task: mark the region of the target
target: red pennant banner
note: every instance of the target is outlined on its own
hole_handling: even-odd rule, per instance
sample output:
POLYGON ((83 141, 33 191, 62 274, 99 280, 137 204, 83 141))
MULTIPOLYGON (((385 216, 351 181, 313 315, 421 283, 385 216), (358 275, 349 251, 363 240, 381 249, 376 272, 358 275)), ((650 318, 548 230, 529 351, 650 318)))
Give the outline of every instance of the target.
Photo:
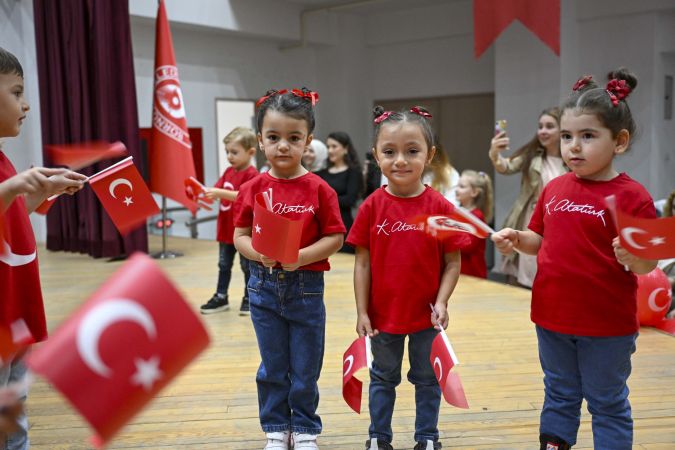
POLYGON ((640 258, 654 260, 671 258, 675 257, 675 217, 651 219, 633 217, 617 209, 614 195, 605 198, 608 207, 614 219, 622 247, 632 254, 640 258))
POLYGON ((467 210, 459 206, 455 206, 452 214, 434 215, 420 215, 413 218, 410 222, 418 225, 423 230, 433 236, 441 239, 461 233, 468 233, 483 239, 487 238, 491 234, 495 232, 494 230, 467 210))
POLYGON ((459 408, 468 409, 469 407, 459 375, 450 371, 458 362, 457 358, 452 347, 445 331, 441 330, 432 343, 430 358, 430 362, 432 365, 446 402, 459 408))
POLYGON ((290 220, 271 211, 270 200, 266 202, 265 193, 257 193, 255 197, 253 224, 252 229, 252 246, 258 252, 281 263, 291 264, 296 262, 298 258, 303 225, 303 220, 290 220))
POLYGON ((46 147, 52 160, 55 165, 67 166, 73 170, 77 170, 103 160, 127 156, 127 147, 120 141, 112 143, 103 141, 95 141, 76 144, 62 145, 50 145, 46 147))
POLYGON ((31 344, 36 343, 24 319, 17 319, 8 327, 0 326, 0 366, 11 360, 13 355, 14 355, 31 344))
POLYGON ((479 58, 484 52, 514 20, 518 20, 532 32, 557 55, 560 55, 560 0, 473 0, 475 57, 479 58))
POLYGON ((208 205, 212 205, 214 202, 213 200, 205 197, 206 191, 206 187, 193 177, 189 177, 184 180, 184 183, 186 194, 191 200, 197 203, 199 207, 206 210, 210 211, 213 209, 208 205))
POLYGON ((342 391, 344 399, 351 409, 360 414, 361 410, 362 388, 362 382, 353 376, 357 371, 365 367, 371 368, 372 364, 372 359, 370 345, 370 338, 367 336, 363 336, 354 341, 343 355, 343 387, 342 391))
POLYGON ((95 430, 96 435, 93 439, 95 446, 102 447, 179 373, 209 345, 209 337, 203 325, 178 291, 152 260, 143 254, 136 253, 98 289, 88 301, 65 322, 48 341, 29 356, 27 364, 34 372, 43 376, 64 395, 95 430))
POLYGON ((196 203, 189 199, 180 181, 190 177, 196 177, 192 151, 192 145, 188 131, 182 92, 178 75, 170 30, 164 3, 160 0, 156 24, 154 91, 151 138, 151 144, 149 150, 150 174, 150 184, 152 191, 172 199, 182 204, 195 213, 197 209, 196 203))
POLYGON ((88 178, 89 183, 120 233, 125 234, 135 227, 145 222, 147 217, 159 213, 159 209, 147 186, 133 163, 132 156, 88 178))

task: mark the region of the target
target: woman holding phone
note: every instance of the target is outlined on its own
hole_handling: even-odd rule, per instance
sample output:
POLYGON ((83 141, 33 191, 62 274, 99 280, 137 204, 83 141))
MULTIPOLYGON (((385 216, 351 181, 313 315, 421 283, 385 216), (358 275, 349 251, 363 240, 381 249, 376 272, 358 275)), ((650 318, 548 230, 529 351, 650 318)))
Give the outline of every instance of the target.
MULTIPOLYGON (((557 107, 545 109, 539 116, 537 133, 531 140, 508 157, 501 155, 504 151, 509 149, 509 140, 505 128, 506 121, 498 120, 496 128, 497 133, 492 139, 489 155, 496 172, 506 175, 522 173, 520 193, 505 221, 503 226, 519 230, 526 229, 540 193, 544 186, 552 179, 564 173, 565 169, 560 150, 560 113, 557 107)), ((501 272, 507 275, 511 284, 517 283, 526 287, 531 287, 536 273, 536 256, 525 255, 514 252, 502 258, 501 272)))

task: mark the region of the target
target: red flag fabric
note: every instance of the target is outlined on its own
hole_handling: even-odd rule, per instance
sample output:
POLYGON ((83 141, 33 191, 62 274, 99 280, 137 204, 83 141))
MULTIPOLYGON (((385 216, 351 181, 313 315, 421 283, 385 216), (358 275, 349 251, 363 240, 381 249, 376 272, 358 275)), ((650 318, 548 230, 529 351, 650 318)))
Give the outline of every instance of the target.
POLYGON ((95 292, 91 298, 60 327, 48 341, 29 356, 27 364, 35 372, 43 376, 64 395, 95 430, 94 444, 98 447, 103 446, 209 344, 209 337, 203 325, 181 295, 153 261, 145 255, 136 253, 95 292))
POLYGON ((150 186, 152 191, 179 202, 195 213, 198 205, 187 197, 181 181, 196 174, 192 154, 192 146, 188 130, 182 94, 175 59, 171 34, 165 9, 164 2, 160 0, 159 4, 156 27, 154 90, 151 141, 149 149, 150 175, 150 186))
POLYGON ((199 207, 210 211, 213 209, 208 205, 212 205, 214 201, 211 199, 205 197, 206 191, 206 187, 193 177, 189 177, 184 180, 184 183, 186 194, 191 200, 197 203, 199 207))
POLYGON ((430 356, 430 362, 432 365, 445 399, 448 403, 459 408, 468 409, 468 404, 459 375, 450 371, 458 362, 458 361, 446 333, 442 330, 433 341, 430 356))
POLYGON ((675 319, 666 319, 664 318, 659 322, 655 324, 654 323, 654 327, 661 331, 662 331, 673 336, 675 336, 675 319))
POLYGON ((632 254, 640 258, 653 260, 670 258, 675 257, 675 217, 651 219, 632 217, 616 208, 615 196, 610 196, 605 199, 614 219, 622 247, 632 254))
POLYGON ((301 238, 303 226, 303 220, 290 220, 271 211, 267 208, 263 193, 257 193, 255 197, 254 212, 252 228, 252 246, 258 252, 281 263, 295 263, 298 259, 301 238))
POLYGON ((0 326, 0 366, 11 360, 12 356, 29 345, 35 343, 35 340, 24 319, 17 319, 8 327, 0 326))
POLYGON ((55 202, 58 196, 55 197, 50 200, 49 198, 45 200, 35 209, 35 213, 41 214, 42 215, 46 215, 55 202))
POLYGON ((372 366, 372 360, 370 346, 370 338, 367 336, 363 336, 354 341, 343 355, 343 389, 342 391, 344 399, 351 409, 360 414, 361 409, 362 387, 362 382, 353 376, 361 368, 372 366))
POLYGON ((149 190, 135 166, 131 156, 89 178, 89 183, 120 233, 124 234, 145 221, 147 217, 159 213, 159 209, 149 190))
POLYGON ((494 230, 469 211, 459 206, 455 206, 452 214, 436 215, 418 215, 410 221, 416 224, 423 230, 432 235, 441 239, 445 237, 455 235, 458 233, 468 233, 483 239, 487 238, 491 234, 495 232, 494 230))
MULTIPOLYGON (((4 242, 4 227, 5 229, 4 221, 5 223, 4 214, 4 207, 2 202, 0 199, 0 242, 4 242)), ((5 250, 4 249, 4 244, 0 250, 0 255, 3 255, 5 250)))
POLYGON ((59 165, 67 166, 73 170, 77 170, 103 160, 127 156, 127 151, 126 146, 120 141, 112 143, 103 141, 95 141, 76 144, 64 145, 50 145, 46 147, 54 164, 59 165))
POLYGON ((551 49, 556 55, 560 55, 560 0, 474 0, 473 4, 474 20, 474 35, 475 57, 479 58, 483 53, 514 20, 519 20, 551 49))

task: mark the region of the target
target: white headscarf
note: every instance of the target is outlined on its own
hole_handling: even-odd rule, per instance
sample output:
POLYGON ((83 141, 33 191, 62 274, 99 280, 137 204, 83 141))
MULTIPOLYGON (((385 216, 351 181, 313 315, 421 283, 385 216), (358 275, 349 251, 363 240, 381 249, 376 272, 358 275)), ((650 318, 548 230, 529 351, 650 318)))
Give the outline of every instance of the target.
POLYGON ((317 139, 313 139, 310 144, 313 150, 315 155, 315 159, 310 170, 312 172, 316 172, 325 168, 327 160, 327 148, 325 144, 321 141, 317 139))

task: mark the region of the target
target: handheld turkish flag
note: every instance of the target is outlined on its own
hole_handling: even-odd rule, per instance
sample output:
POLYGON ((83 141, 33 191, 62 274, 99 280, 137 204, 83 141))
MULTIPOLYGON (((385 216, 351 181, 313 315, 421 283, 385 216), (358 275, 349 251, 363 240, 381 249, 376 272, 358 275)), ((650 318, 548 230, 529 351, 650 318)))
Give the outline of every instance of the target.
POLYGON ((271 194, 265 192, 256 194, 254 200, 254 212, 252 230, 252 246, 258 252, 281 263, 295 263, 298 259, 303 224, 303 220, 290 220, 273 212, 271 204, 271 194))
POLYGON ((198 205, 187 197, 181 181, 196 174, 192 153, 192 145, 189 136, 182 94, 175 59, 171 34, 165 9, 164 1, 160 0, 156 24, 154 87, 151 139, 149 150, 150 174, 150 186, 152 191, 179 202, 195 213, 198 205))
POLYGON ((45 344, 30 355, 26 364, 35 372, 43 376, 64 395, 95 430, 94 444, 99 448, 104 445, 181 371, 209 345, 209 337, 202 323, 169 280, 149 257, 136 253, 98 289, 88 301, 63 324, 45 344))
POLYGON ((607 196, 605 200, 614 219, 619 236, 621 244, 628 252, 640 258, 653 260, 670 258, 675 257, 675 217, 652 219, 632 217, 617 208, 615 196, 607 196))
POLYGON ((76 144, 62 145, 50 145, 46 147, 54 164, 66 166, 73 170, 77 170, 103 160, 127 156, 127 151, 126 146, 121 142, 117 142, 111 143, 103 141, 96 141, 76 144))
MULTIPOLYGON (((4 232, 5 226, 4 221, 5 223, 4 214, 4 207, 2 202, 0 199, 0 242, 4 242, 4 232)), ((4 244, 3 246, 0 250, 0 256, 4 254, 4 244)))
POLYGON ((353 376, 361 368, 367 367, 372 368, 372 357, 370 345, 370 338, 366 335, 355 340, 343 355, 343 386, 342 393, 344 399, 351 409, 360 414, 361 409, 362 387, 362 382, 353 376))
POLYGON ((52 198, 53 197, 51 197, 45 200, 35 209, 35 213, 41 214, 42 215, 46 215, 55 202, 58 195, 52 198))
POLYGON ((11 360, 12 356, 29 345, 35 343, 35 341, 24 319, 17 319, 8 326, 0 326, 0 366, 11 360))
POLYGON ((445 331, 441 330, 432 343, 430 358, 430 362, 432 365, 445 399, 448 403, 459 408, 468 409, 468 404, 459 375, 454 372, 450 372, 452 368, 459 363, 445 331))
POLYGON ((143 179, 133 163, 132 157, 128 157, 96 174, 89 178, 89 183, 120 233, 124 234, 145 221, 147 217, 159 213, 159 209, 143 179))
POLYGON ((211 212, 212 209, 209 205, 213 204, 213 200, 205 197, 206 191, 206 187, 193 177, 189 177, 184 180, 185 189, 187 197, 191 200, 197 203, 199 207, 207 210, 211 212))
POLYGON ((459 206, 454 206, 454 210, 450 214, 436 215, 418 215, 410 221, 416 224, 425 231, 435 237, 442 238, 455 235, 458 233, 468 233, 483 239, 487 238, 491 234, 495 232, 492 228, 478 218, 469 211, 459 206))

